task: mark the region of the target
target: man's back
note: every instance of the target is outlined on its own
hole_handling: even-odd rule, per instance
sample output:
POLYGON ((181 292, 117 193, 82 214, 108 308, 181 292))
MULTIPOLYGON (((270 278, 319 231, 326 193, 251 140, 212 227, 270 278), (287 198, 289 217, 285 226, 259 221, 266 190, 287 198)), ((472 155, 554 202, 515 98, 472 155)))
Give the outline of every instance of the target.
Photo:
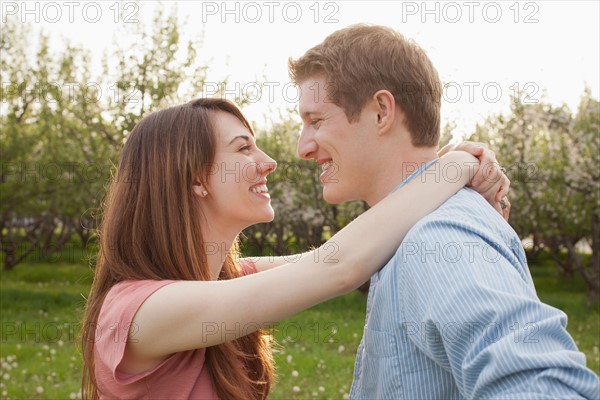
POLYGON ((358 352, 351 398, 401 399, 432 398, 544 398, 572 397, 598 398, 600 389, 597 376, 585 366, 585 356, 579 352, 565 329, 566 314, 540 302, 536 294, 520 240, 512 228, 477 193, 464 188, 433 213, 423 219, 411 230, 390 262, 372 278, 368 301, 366 327, 358 352), (571 387, 556 382, 568 382, 571 387))

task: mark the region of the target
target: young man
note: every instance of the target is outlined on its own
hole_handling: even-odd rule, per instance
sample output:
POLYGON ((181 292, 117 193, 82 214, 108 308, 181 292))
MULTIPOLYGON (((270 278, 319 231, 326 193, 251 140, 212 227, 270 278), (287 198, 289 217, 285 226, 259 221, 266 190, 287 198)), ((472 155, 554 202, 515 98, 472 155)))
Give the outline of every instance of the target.
MULTIPOLYGON (((599 398, 599 377, 586 367, 586 361, 565 329, 567 318, 563 312, 542 303, 537 297, 519 237, 499 214, 481 196, 466 187, 412 228, 392 259, 371 278, 364 335, 358 350, 350 397, 383 399, 484 398, 522 399, 529 398, 599 398)), ((327 202, 336 203, 359 199, 373 205, 410 180, 434 173, 441 179, 454 179, 452 172, 435 169, 440 128, 441 83, 437 72, 421 48, 390 28, 376 26, 357 25, 335 32, 296 60, 290 60, 290 75, 301 89, 299 109, 304 124, 298 144, 298 154, 305 159, 314 159, 322 168, 323 195, 327 202)))

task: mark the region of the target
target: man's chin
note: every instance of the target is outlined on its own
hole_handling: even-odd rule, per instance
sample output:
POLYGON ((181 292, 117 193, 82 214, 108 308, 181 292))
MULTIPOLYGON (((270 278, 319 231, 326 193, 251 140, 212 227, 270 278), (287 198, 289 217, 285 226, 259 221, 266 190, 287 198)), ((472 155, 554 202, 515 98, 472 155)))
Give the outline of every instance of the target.
POLYGON ((329 204, 339 204, 350 200, 349 198, 339 191, 333 190, 332 189, 325 186, 323 189, 323 197, 325 201, 329 204))

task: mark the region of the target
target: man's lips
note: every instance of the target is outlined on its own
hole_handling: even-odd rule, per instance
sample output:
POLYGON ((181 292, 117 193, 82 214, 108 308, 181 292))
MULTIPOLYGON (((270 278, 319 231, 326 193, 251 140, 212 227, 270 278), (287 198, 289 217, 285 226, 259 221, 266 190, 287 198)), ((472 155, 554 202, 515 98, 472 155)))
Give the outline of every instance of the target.
POLYGON ((322 172, 326 172, 333 164, 333 159, 329 158, 322 158, 324 159, 320 159, 316 160, 317 164, 321 167, 322 172))
POLYGON ((319 178, 322 183, 326 183, 330 181, 331 173, 332 175, 335 171, 335 165, 332 159, 328 158, 330 159, 326 159, 318 160, 317 162, 320 166, 322 172, 321 173, 319 178))

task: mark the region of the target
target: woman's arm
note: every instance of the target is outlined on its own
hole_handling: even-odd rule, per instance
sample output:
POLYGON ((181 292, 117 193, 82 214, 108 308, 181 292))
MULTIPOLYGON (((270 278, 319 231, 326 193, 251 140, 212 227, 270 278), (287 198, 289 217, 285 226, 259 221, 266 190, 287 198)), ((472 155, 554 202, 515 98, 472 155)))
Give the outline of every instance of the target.
MULTIPOLYGON (((507 195, 510 185, 510 181, 500 166, 496 159, 494 152, 489 149, 482 143, 466 141, 456 145, 446 145, 437 153, 441 157, 451 151, 464 151, 478 158, 480 165, 489 166, 486 168, 479 168, 478 171, 468 184, 470 186, 479 193, 507 220, 510 213, 510 202, 504 197, 507 195), (504 200, 504 209, 500 202, 504 200)), ((258 272, 265 271, 289 263, 295 263, 302 257, 311 256, 312 252, 285 256, 271 256, 253 257, 250 259, 254 262, 258 272)))
POLYGON ((266 256, 248 257, 247 259, 254 263, 256 268, 257 272, 261 272, 277 267, 287 264, 295 264, 303 258, 308 257, 314 257, 314 250, 309 252, 289 255, 283 256, 266 256))
POLYGON ((505 220, 508 220, 510 212, 510 203, 506 197, 510 187, 510 181, 506 174, 506 169, 501 166, 497 160, 494 152, 489 149, 484 143, 466 141, 456 145, 448 144, 437 152, 440 157, 449 152, 458 150, 465 151, 478 158, 480 164, 480 168, 469 184, 473 189, 479 193, 503 216, 505 220))
POLYGON ((387 197, 357 218, 320 247, 305 254, 296 261, 261 273, 224 281, 187 281, 170 284, 158 290, 145 301, 134 318, 135 330, 131 330, 125 358, 143 362, 147 365, 158 363, 172 353, 211 346, 235 339, 324 301, 357 288, 388 261, 412 226, 423 217, 435 209, 470 181, 477 169, 477 159, 463 152, 452 152, 438 161, 437 174, 424 172, 421 179, 415 179, 387 197), (458 180, 446 181, 443 173, 448 166, 455 168, 460 165, 462 173, 458 180))

